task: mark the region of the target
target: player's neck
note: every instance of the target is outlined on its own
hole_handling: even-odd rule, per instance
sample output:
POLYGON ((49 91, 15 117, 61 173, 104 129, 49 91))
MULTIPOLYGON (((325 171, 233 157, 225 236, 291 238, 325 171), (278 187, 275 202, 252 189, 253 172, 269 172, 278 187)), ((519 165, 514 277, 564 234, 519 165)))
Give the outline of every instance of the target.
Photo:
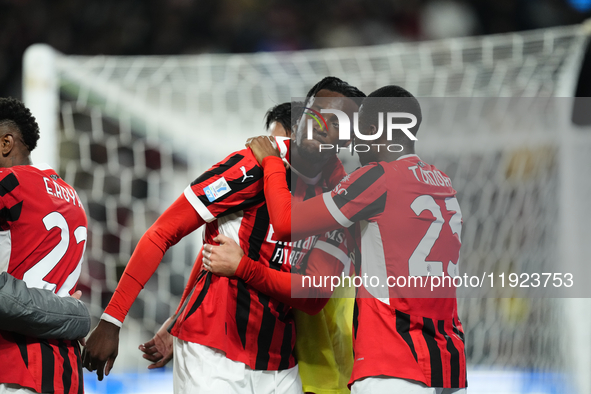
POLYGON ((6 168, 23 165, 31 165, 32 163, 30 157, 30 155, 23 155, 15 154, 2 159, 2 167, 6 168))
POLYGON ((403 150, 399 152, 384 152, 379 154, 378 157, 378 161, 392 162, 403 156, 414 154, 416 154, 415 151, 414 146, 404 146, 403 150))
POLYGON ((291 160, 290 165, 294 168, 300 173, 306 177, 313 178, 319 174, 322 170, 324 168, 325 162, 311 162, 310 160, 306 160, 301 157, 297 151, 297 149, 293 149, 291 152, 291 160))

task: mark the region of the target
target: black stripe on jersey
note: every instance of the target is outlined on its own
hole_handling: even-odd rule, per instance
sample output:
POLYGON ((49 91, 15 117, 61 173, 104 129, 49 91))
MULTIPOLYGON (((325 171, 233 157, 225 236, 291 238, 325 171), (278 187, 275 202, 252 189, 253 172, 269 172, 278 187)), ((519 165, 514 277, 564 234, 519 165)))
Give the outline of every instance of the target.
POLYGON ((13 334, 14 341, 17 345, 21 354, 21 356, 26 367, 28 368, 28 352, 26 339, 24 335, 13 333, 12 336, 13 334))
POLYGON ((19 219, 22 210, 23 200, 15 205, 11 208, 4 207, 4 208, 0 210, 0 219, 2 218, 6 220, 8 222, 13 222, 19 219))
POLYGON ((240 204, 231 207, 216 216, 220 218, 225 216, 245 209, 262 203, 265 199, 264 190, 262 190, 254 196, 250 198, 243 200, 240 204))
POLYGON ((231 180, 226 180, 231 191, 212 201, 209 200, 206 195, 202 195, 198 196, 199 199, 206 207, 216 203, 218 203, 247 188, 253 186, 253 182, 262 180, 264 175, 263 171, 261 167, 256 166, 247 172, 247 175, 251 175, 255 178, 247 182, 241 182, 242 178, 242 174, 239 178, 231 180))
POLYGON ((423 327, 422 331, 423 337, 427 345, 430 357, 431 375, 431 381, 429 385, 431 387, 443 387, 443 379, 442 362, 441 353, 435 338, 436 335, 434 323, 432 319, 424 317, 423 320, 423 327))
POLYGON ((358 327, 358 321, 359 311, 357 301, 357 299, 356 299, 354 304, 353 319, 353 334, 355 339, 357 337, 358 327))
POLYGON ((73 346, 75 355, 76 355, 77 364, 78 378, 78 389, 77 394, 82 394, 84 393, 84 389, 83 372, 81 358, 80 351, 79 347, 77 343, 74 343, 73 346))
POLYGON ((456 325, 455 320, 454 318, 452 321, 453 326, 453 330, 455 334, 459 337, 462 342, 465 343, 464 333, 459 330, 456 325))
POLYGON ((410 349, 416 361, 418 359, 417 355, 412 338, 410 334, 410 315, 397 310, 395 311, 396 319, 396 329, 398 333, 403 339, 406 343, 410 349))
MULTIPOLYGON (((243 173, 241 169, 242 174, 237 177, 237 178, 227 181, 230 186, 234 191, 234 187, 240 187, 244 188, 244 187, 254 183, 259 180, 263 179, 264 175, 263 168, 257 165, 252 166, 246 173, 246 178, 243 173)), ((246 171, 246 166, 244 166, 244 167, 246 171)))
POLYGON ((292 340, 293 326, 293 322, 285 325, 282 344, 280 352, 281 358, 278 368, 278 370, 284 370, 288 368, 292 354, 292 346, 291 342, 292 340))
POLYGON ((358 197, 380 178, 385 172, 382 166, 377 165, 366 172, 362 175, 346 188, 346 193, 337 194, 333 198, 336 206, 340 209, 349 202, 358 197))
POLYGON ((260 251, 269 227, 270 219, 266 204, 257 209, 255 216, 255 220, 253 226, 253 228, 248 241, 249 245, 248 253, 248 257, 255 261, 258 261, 260 257, 260 251))
MULTIPOLYGON (((353 249, 353 260, 355 272, 356 275, 360 275, 361 271, 361 255, 359 246, 357 243, 357 235, 356 233, 357 229, 357 225, 351 225, 347 230, 351 234, 351 238, 355 241, 354 244, 349 247, 353 249)), ((357 294, 358 289, 357 287, 356 294, 357 294)))
POLYGON ((54 387, 55 363, 53 352, 53 346, 49 344, 48 340, 42 340, 39 342, 41 351, 42 370, 41 383, 41 392, 46 393, 54 393, 54 387))
POLYGON ((64 393, 69 393, 71 387, 72 381, 72 368, 69 357, 69 351, 67 346, 64 341, 60 340, 58 346, 60 355, 63 359, 63 365, 62 382, 64 390, 64 393))
MULTIPOLYGON (((459 337, 463 344, 464 343, 465 345, 465 338, 464 333, 457 328, 455 321, 455 319, 452 319, 453 330, 455 334, 459 337)), ((465 367, 465 373, 464 377, 465 381, 465 387, 469 386, 468 385, 467 373, 467 369, 465 367)))
POLYGON ((278 240, 275 244, 275 247, 268 262, 269 264, 269 268, 273 269, 277 271, 280 271, 283 264, 284 259, 286 258, 284 254, 289 253, 289 249, 285 247, 286 243, 278 240))
POLYGON ((236 310, 235 317, 237 330, 242 344, 244 349, 246 346, 246 338, 247 332, 250 313, 251 300, 251 296, 246 284, 243 279, 237 279, 237 291, 236 310))
POLYGON ((196 285, 207 272, 208 271, 201 271, 198 276, 196 282, 195 280, 195 285, 189 294, 186 298, 183 304, 176 315, 175 318, 170 324, 166 330, 170 333, 174 327, 179 318, 182 314, 186 308, 194 292, 196 287, 195 288, 196 285))
POLYGON ((9 193, 16 188, 19 184, 19 183, 14 173, 10 173, 0 181, 0 197, 4 196, 9 193))
POLYGON ((370 204, 366 206, 350 218, 350 221, 355 222, 371 218, 384 212, 385 207, 387 198, 387 192, 384 192, 380 197, 370 204))
POLYGON ((275 308, 278 312, 278 320, 284 323, 289 320, 285 326, 284 331, 282 344, 280 352, 281 357, 278 369, 283 370, 289 368, 289 365, 292 354, 292 344, 291 344, 293 329, 293 321, 291 312, 291 308, 284 304, 285 303, 281 303, 275 308))
POLYGON ((298 178, 297 174, 292 171, 291 172, 291 168, 286 169, 286 180, 288 187, 289 191, 295 190, 297 186, 298 178))
POLYGON ((460 358, 458 349, 454 346, 453 341, 445 331, 444 326, 444 321, 439 319, 438 324, 438 329, 439 333, 443 335, 446 340, 447 344, 446 349, 450 353, 451 375, 451 388, 459 388, 460 368, 460 358))
POLYGON ((240 162, 245 157, 239 154, 235 154, 229 158, 226 162, 222 163, 217 167, 205 172, 191 183, 191 186, 201 183, 217 175, 220 175, 240 162))
POLYGON ((211 272, 207 272, 205 282, 202 289, 194 303, 191 307, 185 318, 186 321, 197 309, 201 304, 207 293, 210 285, 212 276, 213 275, 211 272))
POLYGON ((258 347, 254 370, 267 370, 270 357, 269 351, 272 343, 276 319, 269 306, 270 297, 259 292, 259 301, 263 307, 263 313, 261 321, 260 329, 257 341, 258 347))

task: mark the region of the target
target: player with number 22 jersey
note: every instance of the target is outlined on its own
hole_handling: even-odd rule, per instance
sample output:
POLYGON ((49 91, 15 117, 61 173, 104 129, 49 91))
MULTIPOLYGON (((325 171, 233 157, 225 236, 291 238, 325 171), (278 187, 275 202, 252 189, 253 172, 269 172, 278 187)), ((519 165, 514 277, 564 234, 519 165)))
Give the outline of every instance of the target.
MULTIPOLYGON (((20 165, 0 170, 0 270, 25 281, 28 287, 48 289, 63 297, 73 293, 79 277, 87 236, 87 219, 79 197, 72 187, 67 184, 48 166, 20 165)), ((0 383, 19 385, 43 393, 78 393, 83 391, 81 358, 78 341, 60 340, 42 340, 0 330, 0 383)))

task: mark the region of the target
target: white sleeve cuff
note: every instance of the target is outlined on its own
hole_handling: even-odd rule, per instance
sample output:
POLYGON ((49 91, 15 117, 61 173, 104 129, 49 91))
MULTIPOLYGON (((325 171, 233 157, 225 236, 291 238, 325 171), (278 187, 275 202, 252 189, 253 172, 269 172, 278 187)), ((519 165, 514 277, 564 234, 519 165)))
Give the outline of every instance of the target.
POLYGON ((195 194, 192 189, 190 185, 183 191, 185 196, 189 202, 200 216, 208 223, 214 221, 215 218, 203 203, 199 199, 195 194))
POLYGON ((103 320, 113 324, 121 328, 123 323, 115 318, 105 313, 104 312, 101 316, 101 320, 103 320))
POLYGON ((354 223, 348 219, 339 209, 336 205, 331 195, 331 192, 325 192, 323 195, 323 199, 328 210, 336 221, 342 226, 346 228, 350 227, 354 223))

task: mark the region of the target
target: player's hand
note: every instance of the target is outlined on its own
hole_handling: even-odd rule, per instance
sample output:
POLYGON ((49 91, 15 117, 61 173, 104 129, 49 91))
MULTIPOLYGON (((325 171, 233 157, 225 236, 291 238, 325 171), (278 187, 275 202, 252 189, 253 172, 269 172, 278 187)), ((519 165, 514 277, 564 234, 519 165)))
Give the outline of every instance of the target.
POLYGON ((112 368, 118 353, 119 334, 120 328, 113 324, 101 319, 99 323, 88 339, 82 355, 83 366, 91 372, 97 371, 98 380, 102 381, 104 375, 108 375, 112 368))
POLYGON ((143 352, 143 358, 152 362, 148 367, 148 369, 162 368, 173 358, 173 337, 167 330, 175 316, 172 316, 166 320, 151 340, 143 344, 139 345, 139 350, 143 352))
POLYGON ((265 157, 272 156, 280 157, 280 153, 276 143, 273 137, 267 136, 259 136, 248 139, 245 146, 250 148, 252 151, 259 164, 262 164, 262 162, 265 157))
POLYGON ((234 275, 239 265, 241 259, 244 253, 239 245, 234 240, 224 235, 220 234, 213 239, 221 245, 215 245, 205 244, 203 254, 203 267, 208 271, 220 276, 229 277, 234 275))

